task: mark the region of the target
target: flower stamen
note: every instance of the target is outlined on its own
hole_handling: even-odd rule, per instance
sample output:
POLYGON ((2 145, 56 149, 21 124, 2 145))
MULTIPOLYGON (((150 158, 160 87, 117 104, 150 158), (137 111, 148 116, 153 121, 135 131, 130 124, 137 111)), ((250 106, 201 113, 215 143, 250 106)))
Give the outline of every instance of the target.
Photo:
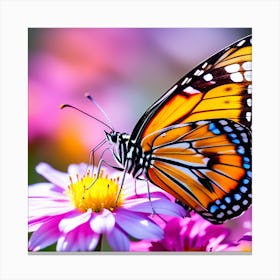
POLYGON ((113 212, 115 208, 120 207, 123 203, 124 200, 122 192, 117 198, 119 191, 118 178, 112 179, 108 178, 107 174, 104 176, 102 169, 97 179, 96 174, 91 177, 89 171, 81 179, 77 174, 77 181, 73 182, 72 178, 70 178, 70 184, 67 193, 76 208, 82 212, 86 212, 89 208, 94 212, 101 212, 105 208, 113 212))

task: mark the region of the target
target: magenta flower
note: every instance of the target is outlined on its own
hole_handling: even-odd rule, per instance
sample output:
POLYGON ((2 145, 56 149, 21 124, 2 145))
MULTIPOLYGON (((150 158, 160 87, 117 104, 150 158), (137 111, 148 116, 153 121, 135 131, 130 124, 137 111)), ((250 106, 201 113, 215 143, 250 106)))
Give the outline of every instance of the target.
POLYGON ((230 246, 228 251, 248 252, 252 252, 252 236, 251 232, 247 232, 234 244, 231 247, 230 246))
POLYGON ((136 252, 143 251, 141 252, 154 251, 188 251, 193 252, 198 251, 213 252, 211 251, 243 252, 252 252, 252 236, 250 231, 248 229, 252 227, 249 222, 243 217, 236 219, 240 223, 235 222, 237 226, 236 229, 232 229, 232 222, 229 222, 223 225, 214 225, 205 220, 195 213, 191 212, 189 217, 183 218, 171 218, 166 224, 162 221, 157 221, 164 229, 164 238, 161 240, 156 242, 144 240, 140 241, 131 242, 130 250, 136 252), (247 232, 244 231, 247 227, 247 232))
POLYGON ((118 178, 122 176, 122 172, 103 170, 93 186, 89 188, 95 177, 85 164, 73 164, 68 167, 68 174, 56 170, 46 163, 40 163, 36 168, 37 172, 50 182, 39 183, 29 186, 29 231, 33 233, 29 241, 29 251, 37 251, 56 243, 56 251, 92 251, 103 242, 103 236, 112 249, 118 251, 128 251, 130 247, 130 237, 140 240, 156 241, 163 238, 163 229, 151 219, 154 209, 157 214, 179 217, 185 215, 184 209, 171 201, 161 190, 154 186, 150 185, 151 202, 147 196, 147 186, 145 182, 137 182, 136 192, 133 178, 127 176, 123 187, 116 204, 116 200, 119 188, 118 178), (105 173, 110 174, 110 179, 105 173))
POLYGON ((169 221, 166 225, 164 231, 164 237, 161 241, 157 242, 151 242, 151 247, 148 249, 151 251, 204 251, 208 252, 217 251, 224 251, 228 248, 233 245, 231 242, 225 242, 226 237, 230 234, 230 231, 222 225, 214 225, 205 220, 197 214, 192 213, 190 218, 181 219, 179 218, 174 218, 169 221))

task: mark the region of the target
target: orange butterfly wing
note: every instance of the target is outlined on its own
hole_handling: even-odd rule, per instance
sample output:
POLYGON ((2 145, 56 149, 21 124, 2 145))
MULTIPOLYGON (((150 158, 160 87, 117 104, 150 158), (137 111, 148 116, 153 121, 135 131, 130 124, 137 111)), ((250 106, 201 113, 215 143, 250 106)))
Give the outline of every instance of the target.
POLYGON ((251 136, 250 132, 251 122, 251 95, 252 91, 251 74, 252 49, 250 35, 226 48, 202 63, 179 81, 146 111, 133 130, 131 139, 140 145, 145 153, 151 154, 151 160, 146 172, 146 176, 149 180, 192 208, 213 223, 221 223, 228 219, 238 216, 250 206, 251 202, 251 136), (215 131, 212 126, 220 128, 215 131))
MULTIPOLYGON (((200 120, 228 118, 235 121, 250 127, 251 125, 251 95, 252 91, 251 76, 251 64, 252 58, 251 35, 224 49, 201 64, 181 79, 166 93, 147 110, 135 127, 130 137, 139 143, 147 136, 154 132, 169 126, 180 123, 185 123, 200 120)), ((141 144, 144 149, 149 149, 149 142, 146 142, 141 144)))
POLYGON ((221 120, 200 121, 186 124, 182 124, 171 126, 158 132, 153 141, 152 154, 149 168, 147 173, 149 180, 198 212, 212 222, 219 223, 238 215, 246 209, 250 204, 250 185, 247 183, 247 189, 244 195, 239 188, 244 184, 243 180, 250 182, 251 158, 251 138, 247 128, 232 121, 223 119, 221 120), (227 205, 226 211, 217 208, 215 213, 210 213, 211 203, 218 200, 230 200, 230 203, 224 203, 221 205, 227 205), (235 196, 240 197, 239 202, 235 200, 235 196), (247 207, 243 206, 244 201, 247 201, 247 207), (226 131, 234 131, 232 134, 226 131))

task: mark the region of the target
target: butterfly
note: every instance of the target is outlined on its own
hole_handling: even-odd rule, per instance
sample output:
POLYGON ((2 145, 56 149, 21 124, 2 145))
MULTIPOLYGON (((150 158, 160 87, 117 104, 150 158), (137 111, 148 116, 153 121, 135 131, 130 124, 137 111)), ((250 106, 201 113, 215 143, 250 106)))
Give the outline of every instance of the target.
POLYGON ((251 206, 251 169, 252 161, 251 157, 252 87, 251 77, 252 67, 252 51, 251 36, 247 36, 227 47, 203 62, 183 77, 154 103, 146 111, 137 123, 131 134, 117 132, 113 130, 106 132, 106 141, 112 145, 112 153, 117 163, 122 167, 124 174, 129 173, 135 178, 142 177, 174 196, 176 200, 200 214, 203 218, 214 224, 220 224, 241 214, 251 206))

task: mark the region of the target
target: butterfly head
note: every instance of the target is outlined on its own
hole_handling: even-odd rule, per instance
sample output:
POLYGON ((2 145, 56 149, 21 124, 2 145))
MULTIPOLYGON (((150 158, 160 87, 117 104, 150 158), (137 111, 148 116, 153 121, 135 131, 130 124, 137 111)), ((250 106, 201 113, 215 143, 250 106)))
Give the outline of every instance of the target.
POLYGON ((117 143, 118 139, 118 134, 120 134, 114 131, 109 132, 105 131, 104 130, 106 138, 108 142, 108 143, 112 144, 117 143))

